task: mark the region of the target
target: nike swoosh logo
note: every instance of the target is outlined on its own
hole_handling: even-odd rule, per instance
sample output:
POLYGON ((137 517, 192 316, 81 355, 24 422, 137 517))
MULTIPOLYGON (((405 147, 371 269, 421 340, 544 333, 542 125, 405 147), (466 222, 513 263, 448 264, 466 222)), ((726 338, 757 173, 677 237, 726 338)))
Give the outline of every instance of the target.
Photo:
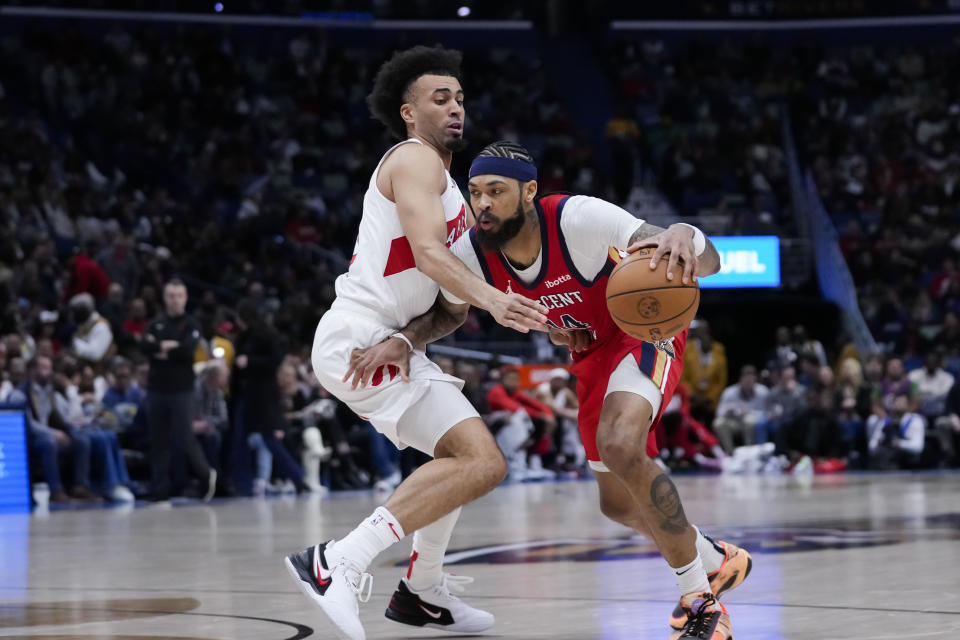
POLYGON ((419 608, 420 608, 431 617, 435 619, 438 619, 442 616, 442 612, 434 612, 420 604, 418 604, 419 608))
POLYGON ((677 576, 683 575, 691 570, 693 568, 688 568, 687 570, 680 572, 675 572, 677 576))
POLYGON ((333 578, 329 577, 325 579, 318 579, 318 582, 319 586, 323 587, 327 585, 331 582, 332 579, 333 578))

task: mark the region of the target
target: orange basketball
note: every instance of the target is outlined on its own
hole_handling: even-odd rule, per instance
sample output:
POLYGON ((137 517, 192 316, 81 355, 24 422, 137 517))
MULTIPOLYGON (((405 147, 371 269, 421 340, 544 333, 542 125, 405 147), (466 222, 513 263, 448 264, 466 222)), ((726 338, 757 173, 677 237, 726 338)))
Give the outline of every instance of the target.
POLYGON ((666 340, 681 333, 693 320, 698 309, 700 297, 699 285, 695 283, 684 285, 682 281, 682 269, 675 268, 673 281, 667 280, 666 276, 669 254, 660 260, 655 270, 649 268, 650 261, 655 248, 643 248, 620 262, 611 273, 607 286, 606 295, 608 308, 615 323, 626 333, 641 340, 650 341, 666 340))

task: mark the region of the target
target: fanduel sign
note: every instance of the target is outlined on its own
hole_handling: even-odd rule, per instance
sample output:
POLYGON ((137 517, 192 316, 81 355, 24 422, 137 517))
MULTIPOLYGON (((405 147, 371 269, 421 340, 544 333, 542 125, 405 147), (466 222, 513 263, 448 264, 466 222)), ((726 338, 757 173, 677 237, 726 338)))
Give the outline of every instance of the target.
POLYGON ((780 286, 780 263, 779 238, 775 236, 719 236, 710 238, 719 253, 722 267, 718 273, 700 280, 700 288, 733 288, 776 287, 780 286))

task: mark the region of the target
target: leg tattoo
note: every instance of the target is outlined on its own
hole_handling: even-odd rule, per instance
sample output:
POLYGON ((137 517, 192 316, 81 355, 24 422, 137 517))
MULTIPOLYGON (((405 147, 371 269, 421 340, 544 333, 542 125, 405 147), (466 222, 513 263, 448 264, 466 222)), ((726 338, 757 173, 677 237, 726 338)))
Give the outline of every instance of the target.
POLYGON ((659 528, 668 533, 678 535, 683 533, 689 525, 685 515, 677 489, 667 475, 661 474, 652 481, 650 493, 652 503, 663 516, 659 528))

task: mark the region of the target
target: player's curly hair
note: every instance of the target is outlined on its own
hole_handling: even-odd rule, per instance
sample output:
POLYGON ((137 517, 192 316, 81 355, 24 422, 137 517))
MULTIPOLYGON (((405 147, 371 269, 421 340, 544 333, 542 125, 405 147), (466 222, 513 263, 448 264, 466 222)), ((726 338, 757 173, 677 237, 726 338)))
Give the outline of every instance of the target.
POLYGON ((400 114, 400 106, 409 100, 409 91, 414 82, 420 77, 427 74, 449 76, 459 79, 462 56, 460 51, 439 47, 419 46, 397 52, 382 65, 375 76, 373 89, 366 99, 368 107, 375 118, 384 124, 391 133, 398 138, 403 139, 407 138, 407 126, 400 114))
POLYGON ((519 160, 531 164, 535 164, 532 156, 526 148, 516 142, 501 140, 488 145, 478 153, 477 157, 498 157, 519 160))

